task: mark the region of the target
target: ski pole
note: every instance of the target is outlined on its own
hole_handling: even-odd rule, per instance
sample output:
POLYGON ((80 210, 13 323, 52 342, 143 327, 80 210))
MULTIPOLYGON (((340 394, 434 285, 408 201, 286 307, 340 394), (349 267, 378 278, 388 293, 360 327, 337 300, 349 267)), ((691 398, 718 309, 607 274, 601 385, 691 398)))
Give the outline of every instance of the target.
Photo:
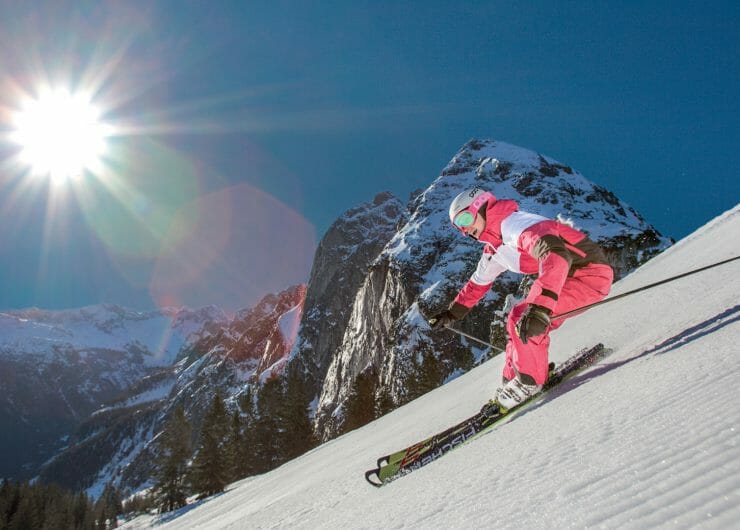
MULTIPOLYGON (((579 308, 556 315, 552 316, 550 321, 560 319, 591 308, 600 305, 655 287, 700 272, 740 259, 740 255, 708 266, 697 269, 632 290, 579 308)), ((449 326, 443 326, 448 330, 489 347, 499 352, 505 351, 505 349, 497 345, 490 343, 449 326)))
POLYGON ((450 326, 445 326, 445 328, 467 338, 489 347, 496 350, 500 352, 505 350, 504 348, 482 340, 450 326))
MULTIPOLYGON (((481 344, 498 351, 498 352, 502 352, 506 350, 497 345, 490 343, 459 330, 448 325, 444 325, 444 328, 481 344)), ((435 318, 430 319, 422 314, 422 315, 429 325, 433 325, 436 320, 435 318)))
POLYGON ((611 297, 591 304, 556 315, 551 317, 551 321, 563 318, 582 311, 637 293, 667 283, 725 264, 736 260, 740 259, 740 255, 722 261, 669 278, 611 297))

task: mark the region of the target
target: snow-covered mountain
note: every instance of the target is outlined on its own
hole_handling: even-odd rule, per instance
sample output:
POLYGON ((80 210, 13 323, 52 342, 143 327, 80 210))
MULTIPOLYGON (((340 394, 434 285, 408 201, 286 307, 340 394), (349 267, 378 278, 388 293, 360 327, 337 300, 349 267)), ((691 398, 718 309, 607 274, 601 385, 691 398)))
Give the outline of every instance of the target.
POLYGON ((266 295, 253 309, 240 311, 231 321, 222 321, 209 332, 198 335, 184 349, 179 361, 166 369, 150 373, 116 400, 110 402, 82 422, 69 441, 69 447, 43 467, 40 477, 44 480, 54 481, 74 489, 84 488, 94 495, 99 493, 109 481, 120 487, 134 490, 149 484, 156 461, 157 436, 177 406, 184 409, 192 425, 197 428, 217 391, 234 408, 240 396, 262 379, 281 373, 295 340, 306 292, 305 285, 297 285, 275 295, 266 295))
MULTIPOLYGON (((552 336, 551 359, 560 362, 579 349, 602 341, 614 353, 544 396, 508 422, 436 462, 378 490, 365 483, 364 471, 373 466, 376 458, 437 431, 475 412, 491 395, 500 379, 503 358, 497 357, 370 424, 323 445, 269 473, 233 484, 226 493, 165 516, 143 516, 125 524, 123 528, 361 528, 389 526, 419 528, 551 528, 574 527, 625 528, 737 528, 740 520, 740 447, 737 430, 740 422, 740 358, 737 345, 740 338, 740 262, 734 262, 594 308, 567 323, 552 336)), ((739 205, 654 258, 614 285, 612 296, 740 254, 740 209, 739 205)))
POLYGON ((0 313, 0 355, 5 358, 33 357, 37 363, 50 363, 58 361, 64 356, 64 352, 75 351, 84 356, 92 352, 108 350, 123 352, 140 359, 143 366, 169 366, 175 361, 185 345, 198 339, 201 334, 208 333, 209 326, 226 323, 228 319, 223 311, 213 306, 209 306, 196 311, 185 308, 165 308, 161 310, 146 312, 137 312, 118 306, 108 304, 72 310, 50 311, 31 309, 0 313))
POLYGON ((147 376, 165 371, 172 366, 187 346, 198 340, 203 340, 228 321, 224 313, 213 306, 198 311, 172 308, 149 312, 136 312, 113 305, 102 305, 63 311, 48 311, 33 309, 0 313, 0 430, 3 434, 3 449, 0 458, 0 476, 20 476, 35 471, 36 467, 66 443, 66 438, 77 424, 98 408, 101 403, 115 399, 147 376))
MULTIPOLYGON (((325 441, 343 431, 346 407, 361 375, 372 383, 372 397, 390 410, 470 370, 485 352, 451 335, 430 333, 423 316, 446 306, 475 266, 480 248, 451 229, 446 215, 449 202, 461 190, 482 185, 498 196, 516 199, 522 208, 553 217, 564 215, 602 244, 619 274, 626 273, 670 244, 631 208, 566 165, 529 150, 490 140, 468 141, 427 189, 415 192, 406 205, 388 192, 345 212, 328 230, 317 249, 309 283, 267 296, 253 308, 239 312, 231 322, 217 308, 139 313, 110 305, 63 312, 24 311, 0 315, 0 360, 9 375, 0 420, 19 436, 11 436, 1 476, 22 461, 32 470, 62 445, 67 447, 44 467, 40 477, 96 492, 109 480, 128 488, 140 488, 150 479, 157 436, 175 406, 182 406, 195 427, 217 390, 231 410, 238 409, 239 396, 274 374, 298 375, 314 397, 316 430, 325 441), (23 460, 30 446, 39 448, 34 459, 23 460)), ((518 277, 505 274, 478 307, 462 323, 466 332, 503 342, 501 320, 506 296, 522 291, 518 277)))
MULTIPOLYGON (((377 400, 399 405, 470 368, 481 353, 452 338, 429 333, 424 317, 445 308, 472 272, 480 253, 480 244, 462 236, 450 227, 447 211, 451 201, 460 192, 477 186, 488 190, 498 197, 516 199, 521 209, 554 218, 565 217, 603 246, 619 277, 669 245, 671 241, 661 236, 637 212, 608 191, 592 183, 572 168, 536 152, 493 140, 471 140, 459 151, 433 183, 414 197, 404 215, 391 218, 399 225, 392 236, 370 263, 358 289, 356 281, 334 290, 345 308, 342 319, 324 342, 331 347, 328 353, 311 347, 313 341, 300 342, 302 349, 296 357, 331 359, 322 383, 316 422, 320 435, 327 440, 341 431, 345 406, 358 376, 364 374, 374 380, 377 400)), ((501 316, 507 294, 519 293, 519 276, 508 274, 501 277, 487 296, 462 323, 466 332, 485 338, 492 334, 503 343, 503 327, 499 319, 491 326, 492 314, 501 316)), ((318 304, 307 304, 307 314, 325 316, 330 313, 318 304)))
POLYGON ((301 284, 264 297, 254 308, 238 312, 232 320, 213 306, 198 310, 174 309, 140 313, 109 305, 64 311, 25 310, 0 314, 0 386, 3 390, 0 419, 3 435, 1 476, 29 476, 47 459, 39 474, 40 478, 97 494, 109 482, 128 488, 138 488, 151 478, 153 441, 176 406, 183 406, 193 424, 197 426, 217 390, 232 403, 253 384, 265 377, 281 373, 297 335, 306 289, 301 284))

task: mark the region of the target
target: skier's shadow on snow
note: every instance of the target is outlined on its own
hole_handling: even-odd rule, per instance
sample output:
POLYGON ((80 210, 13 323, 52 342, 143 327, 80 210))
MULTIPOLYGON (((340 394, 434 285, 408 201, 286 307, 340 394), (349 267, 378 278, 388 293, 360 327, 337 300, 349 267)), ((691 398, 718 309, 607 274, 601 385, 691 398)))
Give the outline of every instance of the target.
POLYGON ((647 350, 633 357, 620 361, 604 364, 563 383, 544 395, 541 399, 526 410, 522 411, 522 415, 538 408, 543 404, 556 398, 561 395, 578 387, 596 377, 651 354, 662 355, 717 331, 722 328, 740 321, 740 303, 698 324, 684 330, 678 334, 647 350))

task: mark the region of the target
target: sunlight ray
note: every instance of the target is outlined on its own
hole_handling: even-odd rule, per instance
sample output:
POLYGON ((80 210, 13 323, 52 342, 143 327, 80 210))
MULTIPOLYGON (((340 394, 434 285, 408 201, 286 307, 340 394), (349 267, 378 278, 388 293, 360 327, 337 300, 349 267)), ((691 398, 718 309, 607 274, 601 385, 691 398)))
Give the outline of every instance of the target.
POLYGON ((54 244, 61 236, 63 242, 68 236, 65 227, 64 219, 65 207, 67 203, 64 197, 67 188, 56 183, 53 180, 48 183, 48 189, 46 202, 47 206, 44 215, 39 259, 37 273, 37 284, 42 285, 46 283, 50 265, 51 248, 54 244))

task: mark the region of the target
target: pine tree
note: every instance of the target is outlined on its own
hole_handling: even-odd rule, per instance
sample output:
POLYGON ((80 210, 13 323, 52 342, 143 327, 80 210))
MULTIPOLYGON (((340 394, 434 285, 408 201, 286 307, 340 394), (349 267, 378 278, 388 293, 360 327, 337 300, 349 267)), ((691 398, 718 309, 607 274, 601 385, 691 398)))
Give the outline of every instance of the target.
POLYGON ((82 530, 95 530, 95 524, 94 509, 90 500, 84 492, 80 492, 75 497, 73 510, 72 514, 74 523, 74 528, 82 530))
POLYGON ((348 432, 364 425, 374 420, 376 411, 375 402, 375 396, 377 385, 377 378, 374 370, 369 369, 358 374, 353 383, 346 404, 344 421, 342 427, 342 432, 348 432))
MULTIPOLYGON (((72 495, 63 491, 56 486, 39 486, 44 489, 43 494, 45 500, 45 504, 43 518, 44 521, 41 530, 54 530, 62 528, 74 528, 74 520, 72 495)), ((86 510, 89 509, 89 502, 86 510)))
POLYGON ((228 429, 228 415, 223 400, 218 392, 214 397, 212 404, 204 419, 199 439, 199 447, 193 465, 192 486, 199 495, 200 499, 223 491, 228 482, 228 470, 225 445, 228 429))
POLYGON ((18 509, 18 505, 20 501, 20 486, 16 483, 12 483, 5 478, 0 489, 0 528, 4 529, 7 528, 12 517, 18 509))
POLYGON ((244 419, 242 445, 240 453, 242 456, 242 462, 244 470, 244 476, 251 476, 259 473, 259 445, 257 427, 257 415, 255 403, 255 399, 251 386, 240 400, 240 406, 244 419))
POLYGON ((406 402, 410 401, 436 388, 441 385, 444 379, 444 365, 442 361, 438 359, 434 352, 425 350, 412 357, 412 373, 416 375, 411 377, 407 386, 406 402))
POLYGON ((78 530, 94 530, 105 527, 96 524, 93 504, 85 493, 75 493, 68 492, 53 484, 37 484, 31 485, 27 483, 19 484, 4 482, 0 489, 0 529, 23 530, 27 529, 42 530, 73 529, 78 530))
POLYGON ((123 508, 120 493, 110 482, 105 488, 95 505, 95 516, 98 528, 117 528, 117 517, 123 512, 123 508))
POLYGON ((136 494, 123 502, 122 513, 126 515, 138 515, 147 513, 156 506, 156 499, 154 495, 148 494, 136 494))
POLYGON ((310 399, 306 385, 302 377, 295 372, 290 371, 286 380, 284 399, 284 407, 282 413, 283 430, 281 444, 281 449, 284 459, 290 460, 306 452, 316 445, 313 429, 310 418, 310 399))
POLYGON ((376 391, 375 413, 375 417, 377 418, 381 417, 395 409, 396 407, 395 403, 391 395, 390 390, 386 387, 381 387, 377 393, 376 391))
POLYGON ((43 524, 43 504, 37 491, 37 489, 27 484, 22 484, 19 490, 19 501, 15 513, 11 516, 8 527, 9 530, 20 530, 40 528, 43 524))
POLYGON ((439 387, 444 382, 444 363, 436 356, 434 352, 425 352, 423 358, 419 380, 419 385, 421 393, 424 394, 439 387))
POLYGON ((228 482, 233 482, 246 476, 246 471, 244 437, 244 424, 240 410, 236 410, 232 413, 225 445, 225 459, 227 467, 227 476, 228 482))
POLYGON ((284 457, 281 451, 282 429, 283 391, 282 384, 278 378, 274 377, 266 380, 258 392, 256 419, 253 431, 254 436, 253 440, 255 459, 255 472, 260 473, 268 471, 284 462, 284 457))
POLYGON ((187 492, 185 479, 187 461, 191 453, 190 441, 191 433, 190 425, 186 418, 182 407, 178 407, 168 422, 160 437, 159 452, 157 459, 158 464, 155 475, 156 481, 154 491, 157 505, 161 513, 170 511, 186 505, 187 492))

